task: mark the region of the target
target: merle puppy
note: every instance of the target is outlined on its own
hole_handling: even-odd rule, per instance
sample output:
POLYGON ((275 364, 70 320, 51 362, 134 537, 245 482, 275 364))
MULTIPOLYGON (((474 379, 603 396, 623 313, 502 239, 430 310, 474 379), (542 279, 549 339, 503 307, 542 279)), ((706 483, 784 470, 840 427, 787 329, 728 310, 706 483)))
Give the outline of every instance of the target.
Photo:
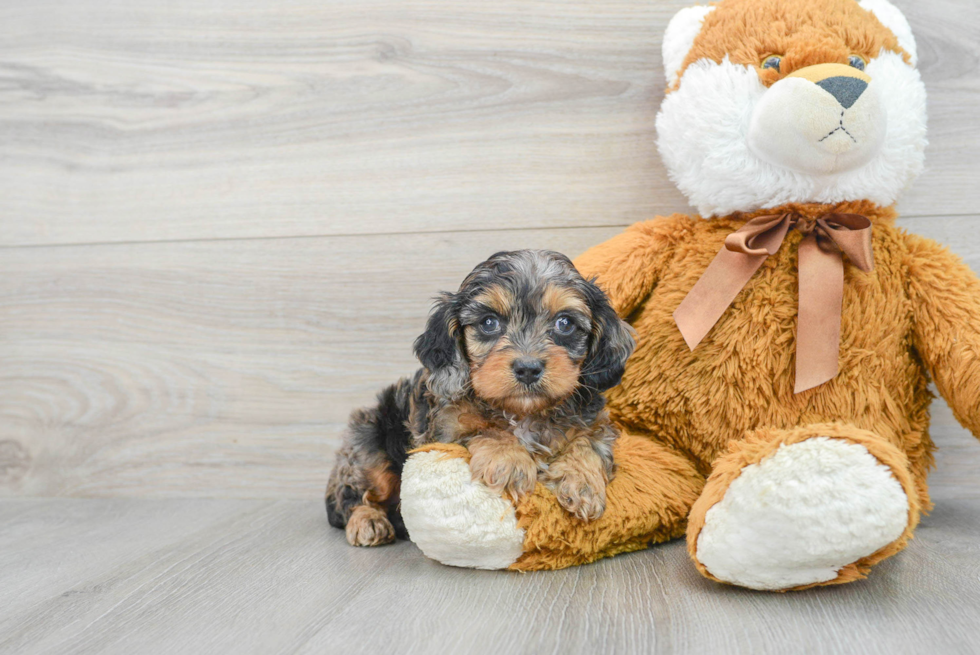
POLYGON ((457 442, 469 448, 473 478, 516 499, 532 490, 539 480, 553 491, 562 507, 583 520, 596 520, 605 510, 605 489, 614 472, 612 445, 619 432, 609 421, 602 392, 618 384, 635 345, 630 326, 621 321, 596 283, 583 279, 566 256, 550 251, 524 250, 498 253, 476 267, 466 278, 456 293, 444 293, 437 301, 423 334, 415 341, 415 352, 424 368, 381 391, 376 406, 353 411, 326 490, 327 513, 331 525, 345 529, 350 545, 375 546, 407 537, 398 509, 401 470, 410 449, 432 442, 457 442))

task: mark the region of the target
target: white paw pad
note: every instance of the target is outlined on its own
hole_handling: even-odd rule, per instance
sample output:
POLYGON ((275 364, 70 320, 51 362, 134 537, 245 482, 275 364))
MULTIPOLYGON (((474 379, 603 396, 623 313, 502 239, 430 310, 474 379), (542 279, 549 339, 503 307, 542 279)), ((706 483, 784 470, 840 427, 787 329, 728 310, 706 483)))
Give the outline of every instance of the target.
POLYGON ((404 465, 401 487, 401 514, 411 539, 426 556, 447 565, 483 569, 503 569, 514 563, 523 553, 524 531, 518 527, 514 506, 479 482, 473 482, 469 465, 462 458, 448 458, 442 452, 431 451, 413 454, 404 465))
POLYGON ((783 589, 832 580, 843 567, 873 553, 899 538, 908 523, 908 499, 892 473, 862 446, 844 440, 818 437, 783 447, 759 463, 745 467, 726 492, 722 500, 709 509, 697 541, 696 557, 715 578, 745 587, 768 590, 783 589))

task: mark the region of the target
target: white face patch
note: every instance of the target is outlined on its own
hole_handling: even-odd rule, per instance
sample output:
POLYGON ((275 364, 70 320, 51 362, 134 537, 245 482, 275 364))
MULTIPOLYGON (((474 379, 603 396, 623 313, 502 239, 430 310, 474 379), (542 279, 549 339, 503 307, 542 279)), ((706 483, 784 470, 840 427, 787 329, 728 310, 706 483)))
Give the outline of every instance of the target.
POLYGON ((833 203, 866 199, 883 206, 891 205, 922 169, 926 142, 925 90, 917 71, 894 52, 884 51, 866 67, 876 97, 854 102, 852 128, 865 141, 863 146, 844 151, 839 139, 822 152, 817 148, 801 149, 799 144, 826 128, 828 135, 833 129, 832 118, 818 108, 835 100, 819 89, 804 92, 782 81, 767 89, 761 82, 754 68, 729 62, 697 61, 686 69, 678 89, 667 95, 657 116, 658 147, 671 178, 703 216, 708 217, 802 202, 833 203), (767 127, 764 117, 783 116, 767 127))

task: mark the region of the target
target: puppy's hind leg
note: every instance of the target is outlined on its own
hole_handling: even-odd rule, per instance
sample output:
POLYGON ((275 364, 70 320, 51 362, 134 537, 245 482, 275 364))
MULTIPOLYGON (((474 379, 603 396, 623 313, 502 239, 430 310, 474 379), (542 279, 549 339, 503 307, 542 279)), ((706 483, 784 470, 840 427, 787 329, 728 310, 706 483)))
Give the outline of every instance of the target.
POLYGON ((375 546, 393 542, 396 535, 392 524, 387 517, 387 498, 372 480, 391 476, 383 457, 377 452, 371 453, 346 444, 337 455, 337 463, 329 479, 326 494, 326 506, 329 523, 334 527, 345 529, 348 542, 355 546, 375 546))
POLYGON ((402 380, 379 393, 378 406, 354 411, 351 416, 337 460, 328 482, 326 493, 326 506, 329 524, 345 530, 348 542, 356 546, 375 546, 393 542, 397 538, 408 538, 398 508, 401 470, 412 438, 405 424, 409 418, 413 401, 412 381, 402 380))

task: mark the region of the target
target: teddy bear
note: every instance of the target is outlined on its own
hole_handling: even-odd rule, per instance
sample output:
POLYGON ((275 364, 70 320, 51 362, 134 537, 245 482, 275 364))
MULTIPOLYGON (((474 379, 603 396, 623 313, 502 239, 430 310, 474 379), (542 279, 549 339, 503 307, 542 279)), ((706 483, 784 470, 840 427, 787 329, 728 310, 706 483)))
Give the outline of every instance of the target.
POLYGON ((407 531, 427 556, 449 565, 516 570, 551 569, 580 564, 684 536, 696 570, 712 580, 755 589, 780 591, 851 582, 867 576, 872 566, 903 549, 930 503, 927 480, 935 449, 928 430, 931 380, 964 426, 980 437, 980 282, 963 262, 936 243, 896 227, 894 203, 923 167, 926 136, 925 90, 916 68, 916 46, 907 20, 888 0, 721 0, 715 4, 684 8, 669 22, 662 45, 668 89, 656 120, 658 147, 671 178, 696 208, 699 215, 672 215, 637 224, 574 261, 583 276, 593 277, 636 331, 638 345, 620 384, 607 393, 609 413, 622 432, 615 447, 616 474, 609 486, 606 513, 589 523, 568 515, 542 485, 514 504, 472 479, 463 446, 437 443, 413 453, 404 468, 400 503, 407 531))

